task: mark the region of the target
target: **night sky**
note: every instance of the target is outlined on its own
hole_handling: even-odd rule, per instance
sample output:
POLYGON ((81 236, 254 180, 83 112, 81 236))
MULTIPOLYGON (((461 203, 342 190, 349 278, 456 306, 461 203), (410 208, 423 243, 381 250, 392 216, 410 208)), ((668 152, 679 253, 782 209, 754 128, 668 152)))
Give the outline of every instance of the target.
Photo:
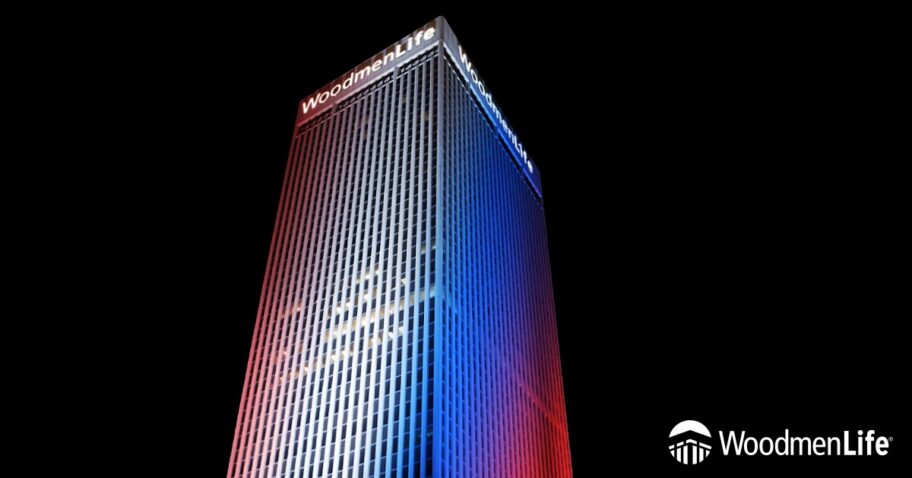
MULTIPOLYGON (((161 153, 169 170, 156 218, 166 225, 173 307, 160 326, 174 331, 180 369, 166 404, 186 416, 181 429, 194 461, 214 477, 225 473, 275 214, 298 101, 441 13, 446 17, 542 174, 575 476, 604 476, 606 457, 661 471, 678 465, 661 451, 671 427, 683 419, 699 419, 711 429, 726 427, 779 434, 785 426, 812 434, 871 427, 897 436, 899 335, 895 308, 902 290, 891 274, 899 249, 899 195, 889 142, 896 128, 869 108, 890 98, 878 81, 880 54, 866 46, 892 42, 890 30, 863 36, 820 16, 732 13, 724 22, 706 12, 652 11, 596 13, 550 11, 497 14, 488 11, 418 8, 392 4, 369 15, 342 4, 334 17, 310 12, 213 12, 161 30, 181 46, 161 59, 160 82, 182 93, 161 106, 173 120, 158 132, 172 139, 161 153)), ((789 462, 790 470, 819 470, 819 462, 789 462)), ((782 469, 760 462, 757 471, 782 469)))

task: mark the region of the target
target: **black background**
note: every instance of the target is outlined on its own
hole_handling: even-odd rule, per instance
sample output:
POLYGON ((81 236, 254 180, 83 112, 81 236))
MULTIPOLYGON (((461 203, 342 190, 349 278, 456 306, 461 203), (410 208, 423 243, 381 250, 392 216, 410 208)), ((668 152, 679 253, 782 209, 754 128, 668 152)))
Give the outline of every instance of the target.
POLYGON ((497 14, 483 9, 415 8, 392 4, 367 12, 340 3, 333 12, 235 10, 167 15, 138 53, 139 75, 154 80, 135 87, 135 114, 148 115, 153 126, 128 138, 132 149, 144 149, 153 159, 132 175, 143 188, 149 267, 167 271, 158 295, 147 300, 162 313, 155 320, 158 388, 147 425, 170 437, 165 456, 200 466, 202 476, 222 476, 226 469, 261 283, 298 101, 437 15, 445 15, 542 173, 574 468, 577 477, 602 476, 626 471, 743 474, 753 471, 851 471, 876 474, 905 460, 908 435, 898 422, 908 375, 899 357, 908 337, 901 324, 908 316, 908 270, 905 265, 908 183, 900 173, 902 123, 896 117, 900 62, 893 52, 899 33, 880 16, 848 12, 643 10, 594 12, 549 10, 497 14), (667 432, 683 419, 697 419, 713 431, 728 429, 778 436, 785 429, 812 437, 870 428, 895 439, 886 458, 723 458, 717 444, 707 462, 687 470, 666 454, 667 432))

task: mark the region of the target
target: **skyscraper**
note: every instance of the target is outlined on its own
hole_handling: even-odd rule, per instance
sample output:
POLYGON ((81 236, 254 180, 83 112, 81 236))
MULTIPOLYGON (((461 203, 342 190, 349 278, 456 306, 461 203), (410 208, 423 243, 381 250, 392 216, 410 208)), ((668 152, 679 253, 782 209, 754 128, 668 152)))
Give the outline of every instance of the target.
POLYGON ((443 17, 430 22, 300 102, 259 307, 228 472, 228 477, 570 477, 571 469, 542 198, 538 172, 443 17))

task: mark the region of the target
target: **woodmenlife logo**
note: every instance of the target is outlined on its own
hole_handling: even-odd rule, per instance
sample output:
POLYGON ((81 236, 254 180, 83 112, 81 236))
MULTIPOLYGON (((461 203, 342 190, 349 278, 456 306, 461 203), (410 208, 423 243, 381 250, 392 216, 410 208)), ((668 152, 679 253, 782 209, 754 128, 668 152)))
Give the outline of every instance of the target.
POLYGON ((710 443, 711 437, 709 430, 701 423, 693 420, 686 420, 679 423, 674 427, 669 435, 669 439, 673 441, 668 447, 671 454, 677 461, 686 465, 698 464, 708 457, 712 448, 710 443))
MULTIPOLYGON (((875 430, 858 430, 854 432, 846 430, 840 435, 832 436, 793 436, 788 428, 778 437, 763 436, 759 437, 749 435, 744 431, 718 431, 719 448, 723 456, 832 456, 852 457, 857 456, 887 456, 893 437, 878 436, 875 430)), ((713 447, 711 434, 706 426, 696 420, 685 420, 674 426, 669 436, 668 450, 673 458, 684 465, 696 465, 707 459, 713 447)))

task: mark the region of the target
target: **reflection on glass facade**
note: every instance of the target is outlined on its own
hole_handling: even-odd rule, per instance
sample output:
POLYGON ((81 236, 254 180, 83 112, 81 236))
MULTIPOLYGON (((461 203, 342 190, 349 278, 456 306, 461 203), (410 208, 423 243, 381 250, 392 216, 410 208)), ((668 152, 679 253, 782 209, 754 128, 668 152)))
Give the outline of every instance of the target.
POLYGON ((460 57, 458 44, 443 18, 438 18, 302 101, 292 143, 262 293, 228 471, 230 477, 570 477, 571 471, 544 220, 537 180, 527 159, 518 157, 498 118, 494 118, 478 83, 460 57))

